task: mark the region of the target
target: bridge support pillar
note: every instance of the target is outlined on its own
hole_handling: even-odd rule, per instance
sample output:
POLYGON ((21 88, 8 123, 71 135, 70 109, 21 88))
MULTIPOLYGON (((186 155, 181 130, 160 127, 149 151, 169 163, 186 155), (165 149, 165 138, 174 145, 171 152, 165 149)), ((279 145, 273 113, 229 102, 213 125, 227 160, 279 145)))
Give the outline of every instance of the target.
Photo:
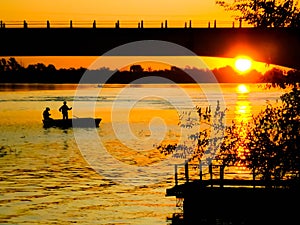
POLYGON ((25 19, 23 22, 23 28, 26 28, 24 29, 28 28, 28 25, 25 19))
POLYGON ((120 28, 119 19, 115 24, 115 28, 120 28))

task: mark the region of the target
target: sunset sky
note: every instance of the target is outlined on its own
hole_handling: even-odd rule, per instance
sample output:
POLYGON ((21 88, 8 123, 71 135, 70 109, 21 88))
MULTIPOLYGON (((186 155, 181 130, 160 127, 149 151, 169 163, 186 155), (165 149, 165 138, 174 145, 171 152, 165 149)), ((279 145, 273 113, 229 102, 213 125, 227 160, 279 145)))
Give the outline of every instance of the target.
POLYGON ((48 20, 52 21, 71 20, 87 21, 90 20, 109 20, 114 21, 118 20, 122 21, 157 20, 179 20, 183 21, 194 20, 207 20, 234 21, 230 14, 220 7, 215 4, 215 0, 150 0, 53 0, 49 1, 33 0, 3 0, 0 4, 1 5, 0 10, 1 20, 6 21, 21 21, 25 20, 32 21, 48 20))
MULTIPOLYGON (((231 27, 234 20, 233 14, 216 5, 214 0, 141 0, 59 0, 44 1, 38 0, 3 0, 0 4, 0 20, 6 23, 7 27, 11 24, 19 24, 22 26, 23 19, 27 21, 29 26, 37 21, 44 22, 40 24, 45 24, 48 19, 50 23, 61 22, 65 22, 66 27, 71 19, 73 21, 84 21, 89 22, 92 26, 92 21, 96 20, 99 25, 103 20, 114 26, 115 21, 120 20, 121 26, 136 26, 139 21, 143 20, 146 28, 147 22, 151 25, 160 26, 161 22, 168 20, 171 28, 172 24, 184 26, 184 22, 191 20, 193 26, 207 26, 208 22, 217 21, 218 26, 224 26, 231 27)), ((47 64, 54 64, 57 68, 66 67, 64 68, 75 67, 88 67, 96 57, 42 57, 17 57, 20 62, 24 65, 40 62, 47 64)), ((210 68, 221 67, 227 65, 234 65, 233 59, 206 58, 205 61, 210 68)), ((263 71, 265 68, 264 64, 254 64, 257 70, 263 71)))

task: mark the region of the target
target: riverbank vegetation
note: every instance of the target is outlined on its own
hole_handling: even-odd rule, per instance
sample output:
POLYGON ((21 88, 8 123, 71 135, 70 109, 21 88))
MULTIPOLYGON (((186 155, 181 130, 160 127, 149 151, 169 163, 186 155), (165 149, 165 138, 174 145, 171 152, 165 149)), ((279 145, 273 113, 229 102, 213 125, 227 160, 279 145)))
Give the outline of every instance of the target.
POLYGON ((267 188, 271 181, 290 180, 292 185, 298 185, 300 180, 300 94, 300 88, 299 83, 284 82, 278 84, 274 82, 270 87, 275 86, 286 88, 287 92, 279 97, 279 101, 275 103, 268 102, 266 106, 257 115, 253 115, 251 120, 241 122, 233 121, 230 125, 225 124, 225 119, 226 109, 222 109, 218 103, 208 116, 206 110, 201 112, 201 108, 193 109, 198 111, 199 118, 200 130, 194 134, 187 137, 188 141, 194 141, 194 147, 190 154, 179 154, 187 147, 167 144, 158 146, 162 154, 171 154, 175 157, 179 155, 183 157, 188 163, 200 165, 209 167, 213 160, 224 169, 230 167, 239 167, 246 168, 252 176, 253 180, 264 180, 267 188))
MULTIPOLYGON (((14 57, 7 59, 4 58, 0 59, 0 83, 80 83, 114 83, 127 84, 142 78, 149 77, 161 77, 165 78, 166 82, 185 83, 194 83, 196 82, 193 77, 197 77, 197 82, 204 82, 202 83, 212 82, 212 73, 216 79, 215 82, 224 83, 281 83, 282 81, 287 82, 299 82, 300 80, 299 71, 293 70, 284 71, 284 70, 273 68, 263 74, 255 70, 252 70, 242 75, 235 71, 232 67, 228 66, 212 69, 190 68, 188 67, 184 68, 170 67, 170 69, 158 70, 144 70, 142 67, 140 71, 124 70, 113 70, 105 67, 97 69, 91 70, 82 67, 78 68, 62 68, 58 69, 52 64, 46 65, 42 63, 32 64, 25 67, 20 64, 14 57)), ((156 79, 151 79, 151 82, 156 82, 156 79)), ((161 83, 161 78, 157 80, 161 83)))

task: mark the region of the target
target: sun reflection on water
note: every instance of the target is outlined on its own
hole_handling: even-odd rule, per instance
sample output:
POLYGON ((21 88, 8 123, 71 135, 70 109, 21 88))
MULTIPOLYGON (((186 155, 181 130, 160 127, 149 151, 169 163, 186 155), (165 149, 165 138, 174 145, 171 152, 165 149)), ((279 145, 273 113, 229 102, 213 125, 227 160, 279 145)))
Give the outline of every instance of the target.
POLYGON ((250 87, 244 84, 240 84, 236 87, 237 99, 235 107, 235 118, 236 122, 241 123, 247 123, 251 117, 251 109, 252 107, 250 102, 248 98, 248 94, 250 93, 250 87))

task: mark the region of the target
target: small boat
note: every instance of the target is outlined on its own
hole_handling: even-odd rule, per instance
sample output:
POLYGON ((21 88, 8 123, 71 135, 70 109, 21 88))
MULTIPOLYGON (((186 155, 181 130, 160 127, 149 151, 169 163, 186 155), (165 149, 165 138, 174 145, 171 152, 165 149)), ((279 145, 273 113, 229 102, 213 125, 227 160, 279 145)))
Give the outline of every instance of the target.
POLYGON ((100 118, 71 118, 73 119, 62 120, 64 119, 59 119, 43 120, 43 127, 46 128, 54 127, 63 128, 69 128, 73 127, 74 128, 78 127, 83 128, 88 128, 99 127, 99 125, 102 119, 100 118))

